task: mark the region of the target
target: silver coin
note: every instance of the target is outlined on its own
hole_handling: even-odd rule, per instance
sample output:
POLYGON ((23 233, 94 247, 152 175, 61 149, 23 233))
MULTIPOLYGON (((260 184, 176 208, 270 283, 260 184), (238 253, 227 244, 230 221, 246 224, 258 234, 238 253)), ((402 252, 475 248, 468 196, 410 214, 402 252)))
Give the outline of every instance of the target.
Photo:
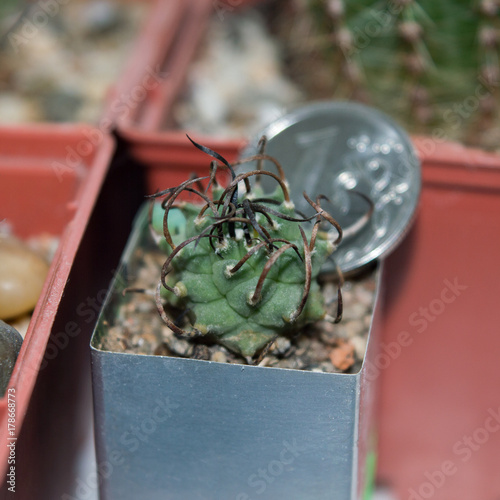
POLYGON ((298 210, 310 214, 311 208, 302 195, 303 190, 313 199, 323 193, 329 201, 322 201, 320 205, 338 221, 346 233, 338 248, 323 270, 328 273, 338 264, 343 272, 349 272, 360 268, 374 260, 385 256, 395 248, 410 227, 418 202, 421 186, 421 170, 419 160, 408 136, 395 122, 382 113, 369 107, 355 103, 327 101, 314 103, 297 109, 269 124, 242 154, 243 158, 256 153, 258 138, 264 134, 268 139, 266 153, 276 158, 284 167, 290 186, 292 198, 298 210), (366 196, 374 205, 373 213, 363 227, 363 219, 370 206, 366 196))

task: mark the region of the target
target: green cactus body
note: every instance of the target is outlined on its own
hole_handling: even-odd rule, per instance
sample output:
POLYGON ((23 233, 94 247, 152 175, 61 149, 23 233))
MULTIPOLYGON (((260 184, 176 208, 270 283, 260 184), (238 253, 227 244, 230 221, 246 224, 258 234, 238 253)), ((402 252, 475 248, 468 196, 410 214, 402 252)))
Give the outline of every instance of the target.
MULTIPOLYGON (((170 303, 188 309, 193 327, 198 334, 209 335, 229 349, 246 357, 252 357, 277 335, 293 333, 306 324, 323 318, 325 314, 323 298, 316 280, 321 266, 334 248, 324 232, 318 232, 313 251, 309 253, 311 262, 310 271, 311 281, 305 304, 297 318, 298 307, 304 297, 304 285, 307 280, 306 252, 305 243, 297 222, 276 217, 271 211, 265 216, 261 213, 256 213, 256 219, 272 242, 274 238, 288 241, 274 242, 274 249, 263 243, 257 231, 251 226, 251 234, 244 238, 244 224, 235 222, 232 237, 228 235, 228 224, 221 224, 223 239, 203 238, 192 241, 176 254, 171 263, 171 271, 167 274, 166 283, 175 290, 175 295, 162 288, 162 295, 167 295, 170 303), (271 266, 256 297, 256 288, 266 265, 276 251, 280 255, 271 266), (252 247, 258 247, 237 271, 231 271, 249 252, 252 247), (289 247, 280 254, 279 249, 286 245, 295 245, 289 247)), ((168 224, 174 245, 206 232, 214 222, 213 214, 207 209, 200 218, 200 205, 180 201, 168 214, 168 224)), ((291 218, 297 217, 292 202, 286 201, 280 188, 265 197, 258 186, 249 193, 238 197, 238 207, 244 200, 261 199, 258 203, 291 218)), ((152 215, 152 227, 159 235, 163 234, 164 209, 156 203, 152 215)), ((309 243, 314 221, 300 224, 309 243)), ((218 200, 223 190, 217 186, 213 190, 213 199, 218 200)), ((167 254, 173 251, 162 239, 161 244, 167 254)))

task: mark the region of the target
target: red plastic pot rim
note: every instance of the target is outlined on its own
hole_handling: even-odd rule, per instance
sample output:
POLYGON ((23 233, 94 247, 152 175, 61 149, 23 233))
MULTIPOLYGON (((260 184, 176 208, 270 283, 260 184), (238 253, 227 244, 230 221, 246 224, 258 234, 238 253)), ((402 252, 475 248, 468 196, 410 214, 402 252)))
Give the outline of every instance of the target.
POLYGON ((475 189, 500 189, 500 154, 487 152, 478 149, 469 148, 459 143, 435 140, 431 137, 415 136, 412 141, 422 162, 423 184, 435 184, 449 187, 475 189))
MULTIPOLYGON (((450 188, 485 189, 491 190, 500 188, 500 154, 467 147, 459 143, 447 141, 436 141, 432 137, 420 136, 412 136, 412 141, 422 163, 422 184, 436 184, 446 186, 450 188)), ((186 137, 186 132, 182 131, 149 132, 130 127, 124 127, 119 129, 119 135, 131 145, 134 156, 140 161, 157 169, 162 166, 187 167, 197 162, 194 157, 200 153, 193 149, 186 137), (164 154, 166 147, 170 148, 168 156, 164 154)), ((226 139, 222 137, 200 135, 189 133, 196 141, 210 147, 232 162, 248 143, 246 139, 226 139)))
MULTIPOLYGON (((412 141, 422 163, 424 183, 440 184, 458 188, 462 187, 482 189, 495 189, 500 187, 500 155, 467 147, 459 143, 447 141, 437 141, 427 136, 412 136, 412 141)), ((130 146, 134 158, 142 162, 149 167, 158 168, 165 166, 183 167, 192 165, 200 152, 193 148, 184 131, 149 132, 131 128, 121 129, 119 134, 130 146)), ((224 156, 232 162, 248 143, 246 139, 227 139, 190 133, 191 137, 200 143, 210 147, 224 156)))
MULTIPOLYGON (((146 165, 156 167, 162 164, 182 167, 189 166, 194 162, 199 163, 201 152, 194 147, 189 140, 186 131, 147 132, 136 129, 129 128, 120 130, 119 135, 130 145, 133 157, 146 165)), ((236 160, 236 156, 248 143, 243 139, 227 139, 218 137, 189 133, 190 137, 197 142, 211 148, 230 161, 236 160)))

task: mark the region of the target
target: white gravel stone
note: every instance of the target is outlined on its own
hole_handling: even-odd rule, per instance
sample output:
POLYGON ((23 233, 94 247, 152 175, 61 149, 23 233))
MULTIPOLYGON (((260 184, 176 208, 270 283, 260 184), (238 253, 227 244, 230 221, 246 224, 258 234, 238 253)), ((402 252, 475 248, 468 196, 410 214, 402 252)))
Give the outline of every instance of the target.
POLYGON ((218 362, 221 363, 226 363, 227 361, 227 356, 221 351, 217 351, 212 354, 212 361, 218 362))
POLYGON ((366 345, 367 341, 365 337, 357 336, 350 338, 350 342, 354 347, 356 354, 356 355, 359 359, 363 359, 364 356, 366 351, 366 345))
POLYGON ((366 315, 367 311, 367 306, 358 302, 354 302, 348 306, 344 307, 343 316, 343 320, 346 321, 357 320, 361 319, 366 315))
POLYGON ((373 293, 370 291, 366 289, 361 285, 357 285, 354 289, 354 295, 357 301, 362 304, 366 306, 371 307, 373 303, 374 297, 373 293))

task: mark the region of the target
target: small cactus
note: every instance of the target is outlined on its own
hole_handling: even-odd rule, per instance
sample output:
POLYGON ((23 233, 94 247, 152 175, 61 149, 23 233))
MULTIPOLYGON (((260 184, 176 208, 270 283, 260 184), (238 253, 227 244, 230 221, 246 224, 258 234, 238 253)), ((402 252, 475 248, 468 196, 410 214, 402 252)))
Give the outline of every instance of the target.
MULTIPOLYGON (((176 334, 187 336, 207 336, 231 350, 247 358, 251 358, 264 349, 279 335, 292 334, 308 323, 325 318, 324 302, 316 279, 323 263, 341 241, 342 231, 337 222, 320 207, 321 196, 314 201, 304 193, 306 199, 316 212, 310 218, 297 213, 291 200, 283 169, 275 159, 263 153, 265 140, 261 140, 260 154, 232 164, 213 151, 192 141, 195 146, 220 161, 231 175, 230 183, 224 189, 216 181, 217 168, 222 166, 213 160, 209 177, 192 178, 176 187, 157 193, 155 197, 165 196, 162 203, 154 203, 150 213, 151 228, 155 237, 168 256, 162 268, 161 279, 156 291, 156 302, 162 318, 176 334), (170 304, 186 309, 192 326, 189 330, 179 327, 165 313, 162 299, 166 297, 170 304), (273 193, 264 193, 260 181, 262 176, 271 177, 277 184, 273 193), (257 169, 236 175, 234 166, 252 161, 257 161, 257 169), (202 205, 179 200, 179 194, 189 192, 201 200, 202 205), (336 228, 334 241, 320 226, 325 220, 336 228), (262 170, 263 161, 273 162, 278 173, 262 170), (210 198, 201 183, 207 179, 212 192, 210 198)), ((337 321, 341 316, 340 289, 337 321)))

